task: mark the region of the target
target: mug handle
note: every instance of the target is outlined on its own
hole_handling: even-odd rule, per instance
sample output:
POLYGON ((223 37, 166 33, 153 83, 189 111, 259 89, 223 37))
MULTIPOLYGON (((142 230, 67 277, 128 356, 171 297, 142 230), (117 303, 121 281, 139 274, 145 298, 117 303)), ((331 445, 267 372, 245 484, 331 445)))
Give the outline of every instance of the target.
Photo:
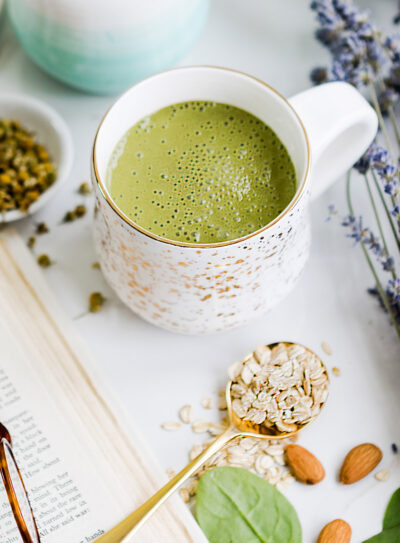
POLYGON ((316 198, 336 180, 352 167, 359 158, 367 149, 375 137, 378 129, 378 119, 374 110, 360 93, 350 84, 343 82, 332 82, 315 87, 292 97, 289 101, 298 114, 303 123, 309 140, 311 151, 311 169, 312 181, 311 199, 316 198))

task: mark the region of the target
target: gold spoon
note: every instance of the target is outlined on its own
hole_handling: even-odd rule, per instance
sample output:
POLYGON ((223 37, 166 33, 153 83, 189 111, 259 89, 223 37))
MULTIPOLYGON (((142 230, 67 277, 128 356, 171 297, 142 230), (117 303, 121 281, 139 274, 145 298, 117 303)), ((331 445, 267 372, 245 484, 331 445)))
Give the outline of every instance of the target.
MULTIPOLYGON (((128 543, 148 518, 188 479, 197 473, 205 463, 224 447, 228 443, 236 438, 248 437, 269 440, 278 440, 292 437, 309 424, 312 420, 300 426, 293 432, 260 433, 269 430, 254 423, 240 419, 232 409, 231 394, 232 381, 229 381, 226 388, 226 399, 229 424, 226 430, 216 438, 214 442, 193 460, 150 498, 131 514, 95 542, 100 543, 128 543)), ((327 377, 328 373, 322 361, 317 356, 327 377)), ((295 344, 289 342, 280 342, 286 346, 295 344)), ((271 349, 279 343, 268 344, 271 349)), ((308 352, 315 353, 304 347, 308 352)))

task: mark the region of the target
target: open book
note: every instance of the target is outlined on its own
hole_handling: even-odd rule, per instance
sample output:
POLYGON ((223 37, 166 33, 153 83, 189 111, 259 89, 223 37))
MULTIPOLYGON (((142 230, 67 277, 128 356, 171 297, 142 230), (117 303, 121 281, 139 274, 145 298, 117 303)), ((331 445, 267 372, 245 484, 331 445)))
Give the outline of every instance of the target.
MULTIPOLYGON (((46 543, 86 543, 94 541, 148 498, 163 482, 165 477, 140 437, 128 424, 96 376, 93 365, 71 322, 63 314, 46 285, 42 275, 29 251, 14 230, 0 231, 0 419, 9 429, 13 439, 15 452, 25 481, 41 536, 46 543)), ((206 542, 205 538, 186 507, 178 497, 174 497, 151 518, 133 540, 143 543, 206 542)), ((20 541, 4 489, 0 483, 0 543, 14 543, 20 541)))

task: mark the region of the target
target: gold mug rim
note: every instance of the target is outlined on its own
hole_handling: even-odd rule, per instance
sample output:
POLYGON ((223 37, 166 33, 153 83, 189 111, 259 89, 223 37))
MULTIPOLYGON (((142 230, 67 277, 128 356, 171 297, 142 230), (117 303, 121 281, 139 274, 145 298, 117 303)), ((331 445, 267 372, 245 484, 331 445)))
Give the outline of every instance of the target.
POLYGON ((309 139, 304 124, 296 111, 287 98, 285 97, 275 89, 260 79, 256 77, 236 69, 210 65, 189 65, 160 71, 145 78, 133 84, 120 95, 107 110, 103 116, 97 128, 93 143, 91 161, 96 182, 101 194, 110 207, 120 218, 124 222, 135 230, 154 240, 170 245, 195 249, 206 248, 210 249, 238 244, 247 240, 264 232, 276 224, 288 213, 292 210, 302 195, 309 175, 311 159, 311 153, 309 139), (104 183, 102 181, 97 167, 96 150, 96 146, 99 133, 106 118, 115 104, 139 84, 150 79, 155 78, 165 73, 197 68, 204 68, 232 72, 250 79, 264 86, 278 96, 292 112, 296 118, 302 130, 306 144, 307 156, 307 160, 305 172, 303 178, 295 195, 285 209, 274 219, 262 228, 242 237, 222 242, 211 243, 203 244, 199 243, 183 242, 172 240, 157 235, 145 229, 130 219, 122 212, 109 195, 104 183))

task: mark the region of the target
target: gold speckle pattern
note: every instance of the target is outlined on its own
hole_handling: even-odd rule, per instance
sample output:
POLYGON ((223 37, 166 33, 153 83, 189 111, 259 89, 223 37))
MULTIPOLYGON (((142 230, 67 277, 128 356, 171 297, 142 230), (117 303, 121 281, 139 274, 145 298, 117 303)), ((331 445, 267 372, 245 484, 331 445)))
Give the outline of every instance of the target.
POLYGON ((310 242, 310 226, 306 208, 309 197, 308 191, 302 194, 294 206, 270 227, 240 242, 218 247, 179 246, 153 239, 130 225, 117 215, 100 191, 93 173, 92 177, 96 193, 96 206, 94 222, 94 230, 96 250, 105 278, 124 303, 144 319, 154 324, 176 332, 191 334, 210 333, 243 325, 270 309, 288 294, 299 278, 308 257, 310 242))

